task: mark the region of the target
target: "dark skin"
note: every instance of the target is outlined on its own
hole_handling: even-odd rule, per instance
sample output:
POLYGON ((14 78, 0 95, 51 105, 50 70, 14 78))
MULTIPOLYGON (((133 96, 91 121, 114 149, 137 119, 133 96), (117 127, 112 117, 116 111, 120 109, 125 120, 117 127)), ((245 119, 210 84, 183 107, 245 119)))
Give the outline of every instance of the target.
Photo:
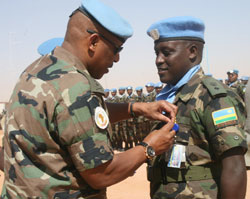
POLYGON ((234 73, 228 73, 228 79, 229 83, 233 83, 233 82, 237 81, 238 77, 238 74, 234 73))
MULTIPOLYGON (((203 45, 201 42, 185 41, 178 40, 176 41, 160 42, 155 45, 156 59, 156 64, 160 78, 161 82, 162 82, 174 85, 185 75, 187 71, 193 67, 201 62, 203 45)), ((222 171, 220 185, 220 194, 222 199, 244 199, 246 192, 246 184, 247 180, 246 175, 246 169, 244 157, 244 153, 243 148, 237 147, 229 150, 223 153, 221 157, 222 163, 222 171)))
MULTIPOLYGON (((81 13, 77 11, 71 18, 69 22, 64 42, 61 46, 80 59, 91 76, 96 79, 100 79, 105 73, 108 73, 113 64, 119 61, 120 53, 114 54, 114 46, 109 42, 96 33, 90 34, 84 30, 89 29, 100 33, 113 42, 117 46, 121 46, 123 43, 114 35, 104 29, 81 13)), ((146 160, 145 149, 141 146, 137 146, 127 151, 119 154, 114 154, 113 159, 94 168, 82 171, 80 174, 90 186, 96 189, 102 189, 121 181, 133 174, 137 168, 143 164, 146 160)), ((149 118, 165 121, 167 124, 163 127, 150 133, 144 140, 147 143, 152 146, 157 154, 165 152, 172 146, 174 139, 175 131, 171 130, 174 124, 175 116, 178 107, 164 101, 158 101, 160 102, 148 103, 133 103, 133 112, 138 116, 143 115, 149 118), (163 115, 162 111, 168 112, 168 117, 163 115)), ((114 122, 130 118, 130 104, 124 103, 117 104, 113 103, 107 103, 107 107, 109 112, 110 122, 114 122)))

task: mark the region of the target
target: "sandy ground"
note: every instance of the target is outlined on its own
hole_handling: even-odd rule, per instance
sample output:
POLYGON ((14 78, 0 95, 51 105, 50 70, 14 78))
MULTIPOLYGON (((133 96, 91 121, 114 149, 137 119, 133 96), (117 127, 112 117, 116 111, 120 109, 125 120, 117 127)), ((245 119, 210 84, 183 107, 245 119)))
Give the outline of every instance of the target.
MULTIPOLYGON (((107 195, 108 195, 108 199, 150 199, 149 194, 149 184, 147 180, 146 179, 146 164, 143 164, 136 172, 134 176, 130 177, 123 181, 119 183, 108 188, 107 195)), ((248 171, 248 179, 247 190, 246 199, 250 199, 250 171, 248 171)), ((4 178, 4 174, 0 170, 0 190, 2 189, 2 185, 4 178)), ((2 131, 0 131, 0 145, 1 147, 2 135, 2 131)))

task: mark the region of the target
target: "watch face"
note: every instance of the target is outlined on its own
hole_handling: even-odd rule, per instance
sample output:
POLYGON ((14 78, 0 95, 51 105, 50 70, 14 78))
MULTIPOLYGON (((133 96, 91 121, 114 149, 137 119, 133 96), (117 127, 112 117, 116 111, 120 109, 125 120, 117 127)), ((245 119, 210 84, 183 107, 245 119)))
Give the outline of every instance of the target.
POLYGON ((154 157, 155 156, 155 152, 153 148, 150 146, 148 146, 147 149, 147 153, 150 157, 154 157))

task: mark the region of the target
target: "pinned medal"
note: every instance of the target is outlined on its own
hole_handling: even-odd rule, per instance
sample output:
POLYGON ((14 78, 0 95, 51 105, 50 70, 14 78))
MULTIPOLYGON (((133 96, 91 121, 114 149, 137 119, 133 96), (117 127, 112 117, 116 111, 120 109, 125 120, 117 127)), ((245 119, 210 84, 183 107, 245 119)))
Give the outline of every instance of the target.
POLYGON ((107 127, 109 123, 109 119, 106 112, 105 111, 102 107, 97 107, 95 110, 95 121, 96 125, 100 128, 103 129, 107 128, 107 127))
POLYGON ((175 123, 172 129, 173 130, 176 132, 179 130, 179 125, 176 123, 175 123))

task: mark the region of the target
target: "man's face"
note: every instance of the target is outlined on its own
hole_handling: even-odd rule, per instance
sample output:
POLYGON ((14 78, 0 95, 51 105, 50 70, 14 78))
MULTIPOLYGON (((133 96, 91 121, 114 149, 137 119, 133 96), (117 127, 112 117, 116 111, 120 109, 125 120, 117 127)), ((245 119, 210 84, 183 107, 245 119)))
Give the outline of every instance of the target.
POLYGON ((104 95, 105 93, 105 97, 106 99, 109 95, 109 92, 105 92, 104 95))
POLYGON ((125 90, 119 90, 119 94, 122 95, 125 93, 125 90))
POLYGON ((162 89, 162 87, 159 87, 155 88, 156 93, 159 94, 162 89))
MULTIPOLYGON (((112 44, 101 36, 97 34, 93 34, 96 38, 96 43, 94 43, 92 48, 95 50, 93 55, 90 56, 91 58, 90 66, 87 68, 89 73, 93 78, 98 79, 102 78, 103 75, 109 72, 109 68, 111 68, 112 67, 114 62, 118 62, 120 58, 120 54, 118 53, 114 54, 114 50, 115 48, 113 44, 112 44)), ((105 38, 107 38, 111 41, 117 46, 121 46, 123 44, 116 37, 111 35, 112 34, 107 34, 106 33, 105 38)))
POLYGON ((118 92, 111 92, 111 94, 113 97, 117 95, 115 94, 118 92))
POLYGON ((155 60, 158 71, 158 73, 161 82, 174 85, 181 79, 192 66, 191 66, 189 57, 190 53, 189 47, 187 42, 177 40, 179 41, 172 41, 160 42, 155 45, 156 61, 155 60))
POLYGON ((146 86, 146 89, 148 93, 151 93, 154 89, 154 87, 152 86, 146 86))
POLYGON ((229 83, 233 83, 234 82, 237 80, 238 76, 236 73, 228 73, 228 79, 229 83))
POLYGON ((133 94, 132 93, 132 89, 127 89, 128 96, 129 95, 133 94))
POLYGON ((137 90, 136 92, 138 96, 141 96, 142 92, 142 90, 137 90))

